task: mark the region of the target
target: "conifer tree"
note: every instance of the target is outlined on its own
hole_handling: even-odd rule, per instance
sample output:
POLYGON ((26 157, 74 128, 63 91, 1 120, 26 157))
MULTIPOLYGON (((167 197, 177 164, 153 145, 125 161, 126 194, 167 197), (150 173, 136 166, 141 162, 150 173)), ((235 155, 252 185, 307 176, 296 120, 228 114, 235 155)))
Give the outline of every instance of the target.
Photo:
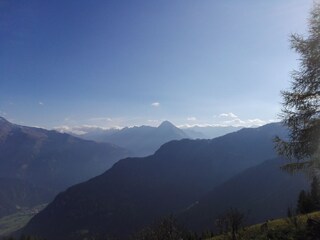
POLYGON ((306 193, 303 189, 300 193, 298 198, 297 211, 300 214, 304 214, 312 212, 312 203, 308 193, 306 193))
POLYGON ((300 56, 299 61, 300 67, 292 73, 292 77, 291 88, 287 91, 282 91, 283 103, 283 107, 281 117, 285 126, 289 128, 289 134, 288 139, 282 139, 276 137, 277 149, 280 154, 292 160, 292 164, 287 164, 286 169, 291 171, 303 169, 315 169, 320 168, 320 116, 320 2, 314 4, 309 21, 308 35, 304 36, 297 34, 291 35, 291 46, 300 56))
POLYGON ((314 206, 315 210, 319 210, 320 208, 320 190, 319 181, 317 177, 313 177, 312 183, 311 184, 311 188, 310 195, 312 199, 314 206))

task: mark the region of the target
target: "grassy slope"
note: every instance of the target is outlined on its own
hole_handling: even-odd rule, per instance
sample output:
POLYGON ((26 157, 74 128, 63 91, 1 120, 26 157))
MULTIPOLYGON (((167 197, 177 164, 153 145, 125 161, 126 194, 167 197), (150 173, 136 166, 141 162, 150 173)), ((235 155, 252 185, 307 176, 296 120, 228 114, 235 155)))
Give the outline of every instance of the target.
POLYGON ((8 235, 15 231, 16 231, 25 226, 31 218, 44 208, 47 205, 46 204, 40 205, 39 205, 29 209, 23 209, 16 213, 0 218, 0 237, 8 235))
MULTIPOLYGON (((242 240, 253 240, 276 239, 284 239, 281 236, 287 235, 287 239, 296 239, 292 236, 294 232, 300 231, 302 234, 305 230, 307 218, 320 219, 320 212, 308 213, 310 214, 302 215, 298 216, 297 220, 298 224, 298 228, 295 228, 293 223, 291 222, 289 218, 285 218, 273 220, 268 222, 268 230, 262 230, 263 223, 258 224, 247 227, 240 231, 240 235, 242 240), (267 238, 267 232, 271 235, 267 238)), ((226 235, 219 235, 209 239, 212 240, 223 240, 228 239, 226 235)))

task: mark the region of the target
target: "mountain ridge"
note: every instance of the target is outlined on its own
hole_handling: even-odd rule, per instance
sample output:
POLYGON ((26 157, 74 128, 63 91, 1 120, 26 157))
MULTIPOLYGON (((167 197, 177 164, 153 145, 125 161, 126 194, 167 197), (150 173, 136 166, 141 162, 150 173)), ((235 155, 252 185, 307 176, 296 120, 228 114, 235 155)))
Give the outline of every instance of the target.
MULTIPOLYGON (((40 189, 47 189, 51 194, 51 199, 57 193, 72 185, 89 179, 103 172, 114 164, 118 160, 129 155, 127 151, 119 147, 105 143, 97 143, 93 141, 85 140, 78 138, 52 130, 51 131, 39 128, 29 127, 13 124, 1 117, 0 126, 0 178, 13 178, 27 182, 40 189)), ((0 194, 6 194, 5 189, 0 189, 0 194)))
POLYGON ((247 169, 236 175, 210 191, 194 205, 186 211, 180 214, 179 218, 188 228, 199 232, 214 228, 215 219, 224 214, 231 208, 235 208, 245 214, 246 224, 250 224, 262 222, 272 219, 286 216, 288 208, 294 207, 297 202, 299 191, 309 189, 309 181, 302 173, 293 175, 281 170, 281 166, 288 161, 278 157, 273 159, 269 159, 256 166, 247 169))
POLYGON ((107 131, 103 132, 97 136, 93 136, 89 133, 81 136, 79 136, 86 139, 87 137, 93 140, 100 142, 104 142, 111 143, 129 150, 132 156, 142 157, 147 156, 152 154, 163 144, 169 141, 174 140, 179 140, 184 138, 188 138, 188 135, 168 121, 163 121, 158 127, 144 126, 146 125, 131 127, 126 127, 122 129, 117 130, 113 130, 113 132, 107 131))
POLYGON ((56 200, 30 221, 23 232, 54 238, 65 239, 77 239, 76 233, 84 230, 92 233, 120 237, 124 237, 140 229, 157 218, 172 213, 178 213, 203 197, 213 189, 233 176, 250 167, 260 164, 266 159, 276 157, 272 139, 277 134, 283 135, 287 132, 278 123, 256 129, 245 129, 211 140, 195 140, 185 139, 171 141, 163 145, 153 155, 142 158, 126 158, 116 163, 112 168, 101 175, 88 181, 72 187, 57 196, 56 200))

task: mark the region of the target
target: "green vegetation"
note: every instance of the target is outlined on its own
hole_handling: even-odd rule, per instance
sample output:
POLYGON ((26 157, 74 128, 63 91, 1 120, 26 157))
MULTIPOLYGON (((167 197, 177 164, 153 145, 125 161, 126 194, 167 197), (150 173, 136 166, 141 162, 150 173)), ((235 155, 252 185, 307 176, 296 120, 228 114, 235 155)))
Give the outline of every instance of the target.
POLYGON ((137 233, 132 237, 132 240, 175 240, 180 239, 189 240, 193 240, 197 239, 196 235, 186 230, 179 225, 176 220, 173 216, 169 216, 161 219, 150 226, 145 228, 137 233))
POLYGON ((311 184, 311 191, 309 192, 302 190, 299 195, 297 206, 297 213, 302 214, 304 214, 320 210, 320 203, 319 205, 320 199, 320 187, 318 179, 315 176, 311 184))
MULTIPOLYGON (((314 233, 315 234, 312 228, 312 223, 307 220, 320 220, 320 212, 315 212, 307 214, 296 216, 291 216, 287 218, 279 219, 246 227, 240 230, 238 240, 280 240, 284 239, 289 240, 298 240, 319 239, 314 237, 314 233)), ((232 239, 232 235, 230 231, 226 234, 222 234, 209 239, 211 240, 227 240, 232 239)))
POLYGON ((0 218, 0 236, 6 236, 12 233, 13 232, 18 230, 25 226, 33 216, 34 216, 46 206, 46 204, 44 204, 28 209, 29 208, 22 209, 18 212, 4 217, 0 218))
POLYGON ((287 214, 287 218, 270 221, 244 228, 240 228, 243 222, 244 215, 238 211, 232 209, 222 217, 217 219, 216 223, 220 235, 210 238, 214 240, 279 240, 283 239, 294 240, 313 240, 320 239, 320 214, 319 210, 320 194, 320 188, 318 178, 314 177, 310 188, 310 192, 304 190, 300 192, 298 201, 296 211, 289 208, 287 214), (299 214, 301 215, 296 215, 295 213, 299 214))
POLYGON ((269 221, 247 227, 242 227, 244 215, 236 209, 232 209, 224 215, 216 220, 216 224, 219 234, 219 235, 212 237, 204 237, 204 239, 217 240, 294 240, 315 240, 320 239, 320 214, 319 210, 320 194, 320 186, 318 178, 314 177, 310 187, 310 191, 301 191, 297 203, 297 208, 295 209, 288 208, 287 218, 285 218, 269 221))
POLYGON ((219 217, 216 221, 216 225, 219 230, 220 234, 227 233, 230 231, 232 240, 237 240, 239 234, 239 230, 240 230, 242 226, 244 221, 245 215, 242 213, 237 209, 231 208, 227 213, 219 217))
POLYGON ((320 53, 319 49, 320 45, 320 3, 315 3, 309 21, 308 37, 297 34, 291 35, 291 46, 299 55, 299 68, 292 73, 292 78, 290 90, 282 92, 283 100, 283 107, 281 116, 284 124, 289 128, 289 138, 285 140, 284 139, 276 138, 278 152, 281 154, 294 161, 294 163, 287 165, 286 170, 293 171, 304 169, 308 169, 312 172, 320 167, 319 137, 320 131, 320 119, 319 115, 320 101, 320 73, 319 69, 320 63, 320 53))

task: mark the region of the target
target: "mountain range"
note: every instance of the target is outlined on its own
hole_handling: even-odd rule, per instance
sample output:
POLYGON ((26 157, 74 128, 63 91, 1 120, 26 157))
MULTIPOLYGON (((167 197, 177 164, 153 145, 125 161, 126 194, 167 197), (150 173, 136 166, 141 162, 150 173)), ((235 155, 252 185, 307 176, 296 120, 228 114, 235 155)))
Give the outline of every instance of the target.
POLYGON ((0 117, 0 182, 7 182, 7 188, 4 183, 0 189, 0 195, 2 199, 0 203, 0 217, 14 212, 21 207, 31 207, 31 205, 47 202, 53 198, 57 193, 64 190, 71 185, 82 182, 102 173, 109 168, 118 160, 127 156, 141 156, 153 154, 161 145, 170 140, 178 139, 189 138, 189 135, 169 122, 165 121, 157 127, 142 126, 138 127, 120 129, 111 129, 103 131, 96 129, 87 133, 80 138, 69 134, 32 127, 21 126, 16 124, 11 123, 4 118, 0 117), (20 197, 20 192, 24 192, 24 197, 20 197), (96 140, 83 140, 83 138, 96 140), (122 147, 115 146, 117 144, 122 147))
POLYGON ((168 121, 164 121, 157 127, 146 126, 134 127, 126 127, 122 129, 112 129, 97 131, 97 129, 93 132, 89 132, 85 134, 78 136, 86 139, 93 140, 99 142, 105 142, 114 144, 121 147, 129 150, 132 156, 147 156, 152 154, 163 144, 169 141, 174 140, 178 140, 189 137, 184 131, 178 128, 168 121))
POLYGON ((118 162, 103 174, 83 183, 76 185, 61 193, 45 209, 32 219, 22 232, 43 236, 49 239, 78 239, 87 234, 97 236, 113 236, 124 238, 146 226, 156 219, 173 213, 195 229, 198 230, 214 224, 213 219, 217 214, 231 206, 246 208, 246 204, 239 205, 240 200, 245 201, 245 195, 249 195, 248 207, 254 209, 252 220, 259 220, 283 214, 291 203, 295 201, 294 197, 300 189, 306 186, 304 178, 297 178, 288 191, 288 195, 283 198, 281 193, 289 180, 289 176, 279 170, 280 160, 265 161, 276 157, 273 140, 275 135, 286 136, 287 132, 280 124, 270 124, 254 129, 245 129, 210 140, 195 140, 185 139, 164 144, 154 155, 142 158, 127 158, 118 162), (275 206, 274 211, 260 211, 267 202, 275 206), (204 222, 202 226, 193 223, 204 222), (255 207, 254 199, 258 200, 255 207), (272 179, 268 182, 268 175, 272 179), (265 201, 263 194, 267 194, 265 201))
POLYGON ((226 126, 200 126, 194 125, 196 126, 181 128, 190 138, 195 139, 199 138, 202 139, 210 139, 218 137, 225 135, 229 133, 235 132, 243 128, 244 127, 226 126))
MULTIPOLYGON (((118 160, 128 156, 128 151, 122 148, 109 144, 85 140, 54 131, 49 131, 44 129, 22 126, 10 123, 5 118, 0 118, 0 175, 1 181, 9 181, 8 187, 4 184, 0 191, 2 198, 10 199, 10 204, 23 206, 20 196, 23 193, 18 189, 24 189, 24 195, 31 195, 25 199, 32 199, 35 191, 41 193, 45 189, 45 193, 38 196, 45 196, 41 201, 48 201, 48 193, 53 198, 57 193, 64 190, 71 185, 87 180, 103 172, 109 168, 118 160), (14 200, 13 196, 16 196, 14 200)), ((29 200, 24 204, 31 205, 29 200)), ((38 200, 33 203, 38 204, 38 200)))
MULTIPOLYGON (((104 129, 96 127, 92 128, 85 127, 83 128, 77 128, 78 132, 84 131, 86 133, 75 135, 76 137, 94 141, 111 143, 129 150, 131 154, 129 155, 139 157, 151 155, 165 143, 172 140, 178 140, 186 138, 195 139, 209 139, 217 137, 240 130, 243 127, 236 127, 228 126, 230 127, 208 126, 204 127, 196 126, 185 128, 179 128, 168 121, 163 121, 158 127, 144 126, 127 127, 120 129, 111 128, 109 129, 104 129)), ((63 129, 57 129, 61 131, 66 131, 63 129)), ((76 133, 68 132, 72 135, 76 133)))

